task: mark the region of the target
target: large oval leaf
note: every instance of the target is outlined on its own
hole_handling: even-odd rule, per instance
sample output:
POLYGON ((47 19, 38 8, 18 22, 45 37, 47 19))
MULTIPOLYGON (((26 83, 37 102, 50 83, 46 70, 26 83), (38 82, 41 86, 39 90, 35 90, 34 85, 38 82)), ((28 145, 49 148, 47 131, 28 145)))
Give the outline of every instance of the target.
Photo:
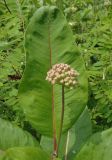
MULTIPOLYGON (((25 71, 20 88, 19 92, 20 98, 20 102, 23 109, 27 118, 35 129, 37 129, 39 133, 49 136, 53 135, 52 134, 52 86, 45 80, 47 72, 53 64, 60 63, 66 63, 70 65, 80 73, 79 80, 79 87, 73 90, 65 89, 65 111, 64 120, 63 131, 67 131, 74 123, 82 112, 86 105, 87 97, 87 79, 85 73, 85 69, 83 61, 77 49, 73 45, 73 37, 71 29, 68 27, 67 22, 60 10, 55 7, 50 7, 46 6, 38 9, 31 19, 27 29, 25 38, 26 56, 26 67, 25 71)), ((58 135, 60 123, 61 103, 61 86, 56 85, 54 88, 54 94, 53 92, 54 97, 56 121, 56 129, 58 135)))
POLYGON ((112 128, 110 129, 109 129, 105 131, 104 131, 101 133, 97 133, 92 136, 84 146, 76 157, 76 158, 73 159, 76 160, 111 160, 112 158, 112 128))
POLYGON ((0 119, 0 149, 4 150, 12 147, 27 146, 39 146, 39 144, 33 136, 31 136, 28 132, 24 131, 20 128, 11 124, 11 123, 2 119, 0 119))
POLYGON ((5 153, 0 156, 0 160, 49 160, 51 159, 50 156, 47 155, 46 152, 44 152, 41 148, 31 147, 23 147, 25 148, 21 147, 23 148, 17 147, 9 149, 5 152, 5 153))

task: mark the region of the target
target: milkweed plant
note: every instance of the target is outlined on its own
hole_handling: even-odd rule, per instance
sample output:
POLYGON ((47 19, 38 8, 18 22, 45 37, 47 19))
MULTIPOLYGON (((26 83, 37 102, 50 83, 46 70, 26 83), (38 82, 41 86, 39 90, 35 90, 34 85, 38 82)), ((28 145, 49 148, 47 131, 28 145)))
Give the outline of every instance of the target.
MULTIPOLYGON (((89 111, 87 107, 88 95, 88 74, 86 70, 82 55, 74 43, 74 37, 70 27, 68 24, 66 19, 61 10, 54 6, 43 6, 36 11, 30 20, 25 33, 25 42, 26 64, 23 76, 20 84, 18 96, 19 105, 24 114, 26 120, 31 126, 35 132, 32 134, 22 128, 16 126, 0 118, 0 160, 103 160, 112 160, 112 128, 93 134, 92 129, 91 120, 89 115, 89 111), (38 139, 36 135, 40 135, 38 139)), ((9 16, 13 16, 13 13, 9 16)))
MULTIPOLYGON (((52 66, 52 67, 47 73, 46 80, 52 84, 50 85, 54 85, 57 84, 62 85, 62 104, 61 119, 60 124, 59 137, 58 142, 56 142, 56 138, 54 133, 54 146, 53 157, 51 158, 56 159, 54 158, 58 157, 59 144, 60 144, 61 137, 63 124, 64 114, 65 97, 64 94, 64 87, 68 88, 69 89, 75 89, 75 87, 77 84, 78 83, 77 78, 79 75, 79 73, 74 69, 70 67, 70 65, 62 63, 58 64, 56 64, 52 66)), ((52 132, 55 132, 56 128, 54 128, 55 126, 53 125, 53 129, 54 131, 52 132)), ((53 113, 53 115, 53 122, 54 124, 54 120, 55 118, 53 113)), ((52 106, 53 108, 53 112, 54 110, 54 105, 52 106)))

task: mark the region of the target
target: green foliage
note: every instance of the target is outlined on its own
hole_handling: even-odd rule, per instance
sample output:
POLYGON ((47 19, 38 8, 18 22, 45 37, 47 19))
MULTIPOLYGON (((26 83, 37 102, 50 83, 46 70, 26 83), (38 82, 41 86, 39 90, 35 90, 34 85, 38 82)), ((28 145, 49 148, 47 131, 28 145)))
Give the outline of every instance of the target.
MULTIPOLYGON (((18 105, 17 100, 17 96, 19 80, 21 78, 22 68, 22 64, 24 60, 23 47, 23 33, 21 29, 21 24, 20 19, 18 15, 18 12, 16 3, 13 1, 9 0, 7 5, 8 5, 10 9, 13 14, 10 14, 7 9, 6 9, 3 1, 1 2, 0 3, 3 7, 3 8, 4 9, 0 8, 0 33, 1 31, 0 38, 0 67, 1 65, 0 72, 0 81, 2 84, 2 86, 0 88, 0 96, 1 94, 0 101, 0 109, 1 117, 15 121, 17 115, 16 112, 10 107, 15 106, 15 107, 18 105), (9 77, 13 76, 12 77, 16 76, 20 78, 14 80, 9 77), (13 12, 12 10, 13 8, 13 12)), ((19 121, 16 123, 20 123, 19 121)))
POLYGON ((109 130, 103 131, 104 132, 94 134, 82 148, 80 152, 78 154, 74 160, 99 160, 101 159, 106 160, 108 160, 106 159, 111 160, 112 154, 110 145, 111 147, 112 143, 112 129, 107 129, 109 130))
POLYGON ((84 110, 74 126, 71 128, 68 139, 69 139, 68 150, 67 148, 68 152, 67 157, 72 160, 73 158, 74 157, 75 157, 81 148, 87 140, 92 134, 92 126, 90 116, 88 109, 89 108, 85 108, 85 110, 84 110))
POLYGON ((22 110, 21 110, 19 105, 17 96, 19 83, 24 69, 25 58, 24 43, 24 32, 27 25, 29 19, 32 15, 36 8, 34 4, 31 0, 26 1, 26 0, 22 1, 18 1, 8 0, 6 2, 10 12, 8 10, 5 5, 4 1, 0 1, 0 52, 0 117, 9 120, 25 129, 31 128, 29 124, 27 123, 22 110), (26 123, 28 124, 26 128, 26 123))
POLYGON ((64 8, 64 12, 71 27, 74 33, 74 37, 75 41, 83 56, 85 63, 89 80, 89 97, 88 106, 91 112, 91 118, 93 121, 94 132, 108 128, 112 125, 112 76, 111 72, 112 64, 111 65, 112 59, 112 22, 111 24, 112 18, 112 2, 110 1, 95 1, 89 0, 85 1, 79 0, 81 1, 67 1, 65 6, 63 3, 64 8))
MULTIPOLYGON (((103 10, 98 12, 97 16, 101 17, 99 19, 88 34, 85 37, 86 39, 82 46, 84 50, 84 58, 86 62, 86 66, 88 71, 88 75, 90 84, 90 96, 88 105, 92 111, 92 119, 93 119, 95 123, 99 125, 99 129, 108 128, 112 125, 112 97, 111 99, 112 91, 112 83, 111 78, 112 80, 112 75, 110 74, 111 70, 112 52, 112 45, 111 41, 112 37, 111 31, 112 25, 110 22, 112 19, 111 8, 107 11, 105 7, 105 11, 103 14, 103 10), (91 103, 92 100, 95 103, 91 103), (102 14, 103 16, 100 15, 102 14)), ((95 17, 97 18, 96 21, 99 17, 95 17)))
POLYGON ((78 81, 79 82, 78 87, 72 90, 65 89, 65 107, 64 118, 63 131, 67 131, 72 126, 79 116, 85 107, 87 100, 87 81, 84 64, 81 56, 77 49, 73 45, 73 36, 71 31, 67 24, 66 20, 61 12, 55 7, 43 7, 36 11, 36 12, 33 16, 27 28, 25 39, 26 55, 26 67, 25 71, 20 88, 19 92, 20 102, 23 109, 27 118, 35 129, 40 133, 47 136, 52 135, 52 98, 55 97, 54 103, 55 109, 56 125, 57 137, 59 133, 61 114, 61 86, 57 85, 54 86, 53 97, 52 94, 52 86, 45 79, 48 71, 53 64, 60 63, 65 63, 69 64, 79 72, 80 74, 78 81))
MULTIPOLYGON (((59 157, 63 157, 62 158, 66 157, 71 160, 72 160, 89 137, 91 136, 92 132, 92 128, 90 116, 87 108, 85 108, 85 109, 79 118, 73 126, 67 133, 62 135, 61 143, 59 149, 59 157)), ((53 149, 52 139, 44 136, 43 137, 42 135, 40 144, 44 150, 51 154, 52 154, 52 147, 53 149)))
POLYGON ((36 139, 27 132, 18 127, 15 127, 17 126, 11 124, 10 122, 0 119, 0 149, 5 150, 12 147, 16 147, 31 146, 37 146, 39 145, 36 139))
MULTIPOLYGON (((41 147, 39 145, 35 138, 39 139, 38 136, 38 132, 44 134, 51 135, 52 130, 51 113, 51 95, 48 93, 52 90, 49 85, 45 80, 46 74, 50 67, 49 59, 50 59, 49 53, 48 40, 50 40, 53 55, 52 59, 53 63, 62 62, 67 63, 76 68, 81 74, 79 78, 79 85, 76 90, 76 93, 66 92, 67 105, 65 110, 64 129, 69 130, 68 133, 64 133, 61 140, 61 144, 59 150, 59 158, 55 158, 57 160, 62 157, 66 157, 66 160, 87 160, 98 159, 111 160, 112 154, 111 149, 112 141, 112 129, 101 132, 102 130, 112 127, 112 40, 112 4, 111 0, 101 0, 97 1, 89 0, 85 1, 81 0, 16 0, 2 0, 0 3, 0 117, 4 119, 0 119, 0 160, 50 160, 53 146, 52 141, 47 137, 42 136, 41 141, 41 147), (85 92, 86 88, 84 77, 85 77, 84 68, 82 60, 79 56, 81 54, 85 63, 89 84, 89 93, 88 106, 93 124, 93 132, 100 131, 92 136, 88 139, 91 134, 91 125, 88 112, 81 113, 85 106, 86 100, 86 92, 82 96, 82 91, 85 92), (47 6, 46 8, 45 15, 41 16, 40 11, 34 14, 35 11, 43 5, 54 5, 61 9, 67 20, 67 23, 63 15, 57 10, 59 17, 55 17, 55 14, 52 14, 53 10, 49 13, 47 6), (23 105, 21 109, 18 99, 18 90, 20 82, 25 66, 25 51, 27 54, 27 63, 20 90, 21 97, 26 99, 26 102, 21 101, 23 105), (26 52, 24 46, 24 35, 27 27, 25 44, 26 44, 26 52), (49 156, 41 149, 43 149, 48 152, 49 156), (65 30, 60 31, 63 26, 65 26, 65 30), (35 19, 39 27, 34 23, 35 19), (70 28, 73 30, 73 36, 70 29, 70 28), (30 106, 29 102, 33 103, 30 106), (37 81, 40 83, 33 83, 37 81), (47 85, 48 90, 45 89, 47 85), (8 120, 13 122, 11 124, 8 120), (73 43, 75 45, 71 47, 73 43)), ((61 105, 60 101, 61 93, 59 92, 60 86, 55 86, 55 97, 57 128, 59 128, 61 105)))
POLYGON ((18 148, 20 147, 16 147, 14 148, 8 149, 6 152, 1 155, 0 160, 50 160, 50 156, 49 156, 43 151, 39 148, 31 147, 26 147, 22 148, 24 147, 18 148))

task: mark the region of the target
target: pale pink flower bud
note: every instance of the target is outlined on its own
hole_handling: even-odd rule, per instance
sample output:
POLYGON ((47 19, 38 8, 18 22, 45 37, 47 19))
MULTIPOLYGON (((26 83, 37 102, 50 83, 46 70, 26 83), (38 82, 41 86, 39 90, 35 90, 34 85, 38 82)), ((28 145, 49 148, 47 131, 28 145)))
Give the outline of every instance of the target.
POLYGON ((75 70, 75 75, 77 76, 81 75, 76 71, 75 70))
POLYGON ((70 79, 72 80, 76 79, 72 76, 70 76, 70 79))
POLYGON ((48 81, 52 81, 52 79, 48 77, 48 81))
POLYGON ((54 73, 56 77, 57 76, 60 74, 57 72, 54 73))
POLYGON ((57 68, 57 72, 61 73, 61 69, 59 68, 57 68))
POLYGON ((69 80, 69 84, 72 84, 72 80, 69 80))
POLYGON ((74 85, 78 82, 75 81, 73 81, 73 85, 74 85))
POLYGON ((69 86, 69 83, 65 83, 65 86, 69 86))
POLYGON ((51 80, 53 81, 50 83, 55 84, 55 80, 51 80))
POLYGON ((46 80, 48 80, 48 77, 46 77, 46 80))
POLYGON ((64 83, 64 82, 63 78, 61 81, 60 79, 60 83, 64 83))
POLYGON ((66 78, 65 77, 64 82, 67 82, 68 80, 68 78, 66 78))
POLYGON ((63 73, 59 76, 63 78, 66 76, 63 74, 63 73))

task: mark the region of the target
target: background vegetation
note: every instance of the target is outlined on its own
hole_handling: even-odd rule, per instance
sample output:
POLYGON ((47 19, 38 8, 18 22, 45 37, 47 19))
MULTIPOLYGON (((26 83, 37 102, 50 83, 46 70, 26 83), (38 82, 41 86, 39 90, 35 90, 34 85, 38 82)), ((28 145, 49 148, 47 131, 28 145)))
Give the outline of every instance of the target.
POLYGON ((25 61, 24 38, 24 34, 27 27, 29 21, 36 9, 45 4, 56 5, 62 10, 67 19, 69 24, 71 27, 74 34, 74 45, 77 45, 84 60, 87 71, 88 78, 89 82, 89 89, 88 106, 93 124, 94 132, 98 131, 103 130, 112 126, 112 1, 106 0, 101 0, 97 1, 93 0, 62 0, 55 1, 49 0, 44 1, 30 0, 8 0, 6 1, 2 0, 0 3, 0 117, 11 121, 15 124, 29 131, 37 138, 39 138, 35 131, 26 120, 24 115, 22 111, 19 106, 17 96, 19 84, 25 67, 25 61))

